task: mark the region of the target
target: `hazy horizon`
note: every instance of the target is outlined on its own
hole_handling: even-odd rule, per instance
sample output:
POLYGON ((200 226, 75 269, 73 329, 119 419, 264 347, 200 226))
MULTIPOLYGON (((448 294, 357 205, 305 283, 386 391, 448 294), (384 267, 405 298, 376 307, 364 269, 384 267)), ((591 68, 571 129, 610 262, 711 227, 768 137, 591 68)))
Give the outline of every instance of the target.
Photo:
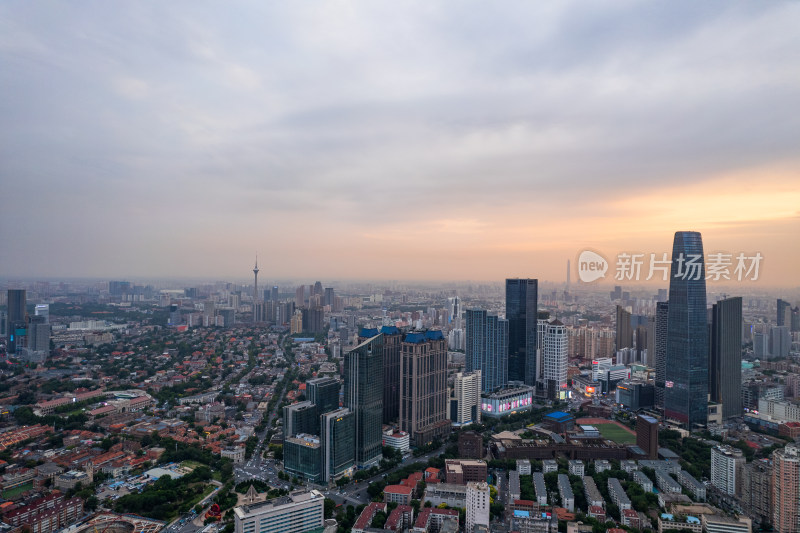
POLYGON ((706 253, 762 254, 760 280, 729 284, 744 289, 800 286, 800 150, 800 69, 789 51, 800 49, 800 3, 725 2, 500 4, 416 2, 277 4, 241 1, 218 6, 183 2, 156 4, 92 2, 75 6, 54 2, 0 3, 0 198, 0 279, 248 279, 256 252, 263 280, 311 279, 499 282, 508 277, 529 277, 561 284, 582 250, 592 248, 611 260, 620 252, 670 253, 674 231, 700 230, 706 253))

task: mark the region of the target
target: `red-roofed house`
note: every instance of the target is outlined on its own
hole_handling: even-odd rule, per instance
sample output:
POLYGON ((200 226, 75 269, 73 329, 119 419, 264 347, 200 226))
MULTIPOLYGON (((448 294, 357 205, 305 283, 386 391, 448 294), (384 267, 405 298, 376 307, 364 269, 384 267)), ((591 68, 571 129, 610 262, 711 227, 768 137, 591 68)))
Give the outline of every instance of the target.
POLYGON ((778 426, 778 431, 779 435, 788 437, 794 440, 800 437, 800 422, 786 422, 778 426))
POLYGON ((405 485, 389 485, 384 488, 384 502, 387 503, 395 502, 401 505, 410 505, 412 497, 413 488, 405 485))
POLYGON ((588 515, 596 519, 602 523, 606 522, 606 513, 602 506, 590 506, 588 511, 588 515))
POLYGON ((386 512, 387 503, 372 502, 361 512, 352 529, 352 533, 363 533, 366 528, 369 528, 376 514, 380 511, 386 512))
POLYGON ((621 520, 622 524, 634 528, 638 529, 640 526, 640 521, 638 513, 632 509, 623 509, 621 513, 621 520))
POLYGON ((413 509, 411 506, 403 505, 398 505, 389 515, 384 526, 384 530, 397 531, 404 531, 412 527, 413 521, 413 509))
POLYGON ((413 532, 417 531, 426 532, 432 529, 437 531, 441 529, 441 524, 446 520, 454 520, 458 525, 459 512, 453 509, 426 508, 421 510, 415 522, 413 532))

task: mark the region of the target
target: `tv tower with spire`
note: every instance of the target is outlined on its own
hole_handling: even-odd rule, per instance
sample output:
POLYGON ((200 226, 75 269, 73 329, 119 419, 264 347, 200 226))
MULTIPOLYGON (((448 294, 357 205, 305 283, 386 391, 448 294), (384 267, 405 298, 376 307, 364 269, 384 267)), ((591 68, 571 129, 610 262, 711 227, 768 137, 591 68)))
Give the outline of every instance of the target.
POLYGON ((253 323, 257 322, 258 314, 257 310, 258 300, 258 277, 259 269, 257 263, 257 255, 256 253, 255 264, 253 271, 254 275, 254 283, 253 306, 253 323))

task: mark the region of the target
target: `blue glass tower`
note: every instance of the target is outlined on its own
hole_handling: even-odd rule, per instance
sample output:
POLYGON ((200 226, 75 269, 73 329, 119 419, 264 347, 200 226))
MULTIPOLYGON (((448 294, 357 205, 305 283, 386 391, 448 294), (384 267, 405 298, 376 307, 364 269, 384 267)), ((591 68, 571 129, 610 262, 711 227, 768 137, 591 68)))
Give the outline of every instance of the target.
POLYGON ((707 419, 709 356, 708 315, 706 307, 706 289, 702 239, 699 232, 676 232, 674 238, 669 295, 665 392, 665 416, 681 422, 691 429, 697 424, 706 425, 707 419))
POLYGON ((486 310, 476 309, 467 309, 466 314, 466 371, 471 372, 477 370, 481 370, 481 388, 483 393, 491 393, 506 385, 508 381, 508 337, 509 325, 507 320, 501 319, 494 315, 487 315, 486 310))
POLYGON ((538 377, 537 372, 537 333, 538 311, 538 279, 506 279, 506 318, 509 324, 508 359, 508 381, 521 381, 530 386, 535 386, 538 377))

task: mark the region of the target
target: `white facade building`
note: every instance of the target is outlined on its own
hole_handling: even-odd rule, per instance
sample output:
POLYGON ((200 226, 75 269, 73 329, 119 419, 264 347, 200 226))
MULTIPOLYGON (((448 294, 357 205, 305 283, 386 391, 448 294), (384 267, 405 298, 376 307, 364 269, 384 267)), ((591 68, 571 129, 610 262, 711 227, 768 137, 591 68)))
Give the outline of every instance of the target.
POLYGON ((568 346, 568 339, 565 325, 558 320, 554 320, 547 325, 544 339, 543 358, 543 371, 542 376, 544 381, 548 387, 553 387, 556 392, 566 388, 567 382, 568 346))
POLYGON ((474 423, 480 423, 481 419, 481 383, 482 375, 481 370, 477 370, 467 373, 457 373, 454 380, 453 395, 450 402, 456 402, 453 411, 455 416, 452 420, 453 425, 459 426, 474 423))
POLYGON ((745 463, 745 459, 741 450, 725 445, 720 445, 711 449, 711 483, 722 492, 729 495, 735 495, 737 482, 741 469, 745 463))
POLYGON ((467 484, 466 499, 466 520, 465 531, 469 532, 473 531, 473 526, 477 524, 489 526, 490 514, 490 493, 488 484, 485 482, 470 482, 467 484))
POLYGON ((286 496, 267 501, 234 508, 235 526, 235 533, 299 533, 324 527, 324 496, 315 489, 307 492, 297 491, 286 496))

